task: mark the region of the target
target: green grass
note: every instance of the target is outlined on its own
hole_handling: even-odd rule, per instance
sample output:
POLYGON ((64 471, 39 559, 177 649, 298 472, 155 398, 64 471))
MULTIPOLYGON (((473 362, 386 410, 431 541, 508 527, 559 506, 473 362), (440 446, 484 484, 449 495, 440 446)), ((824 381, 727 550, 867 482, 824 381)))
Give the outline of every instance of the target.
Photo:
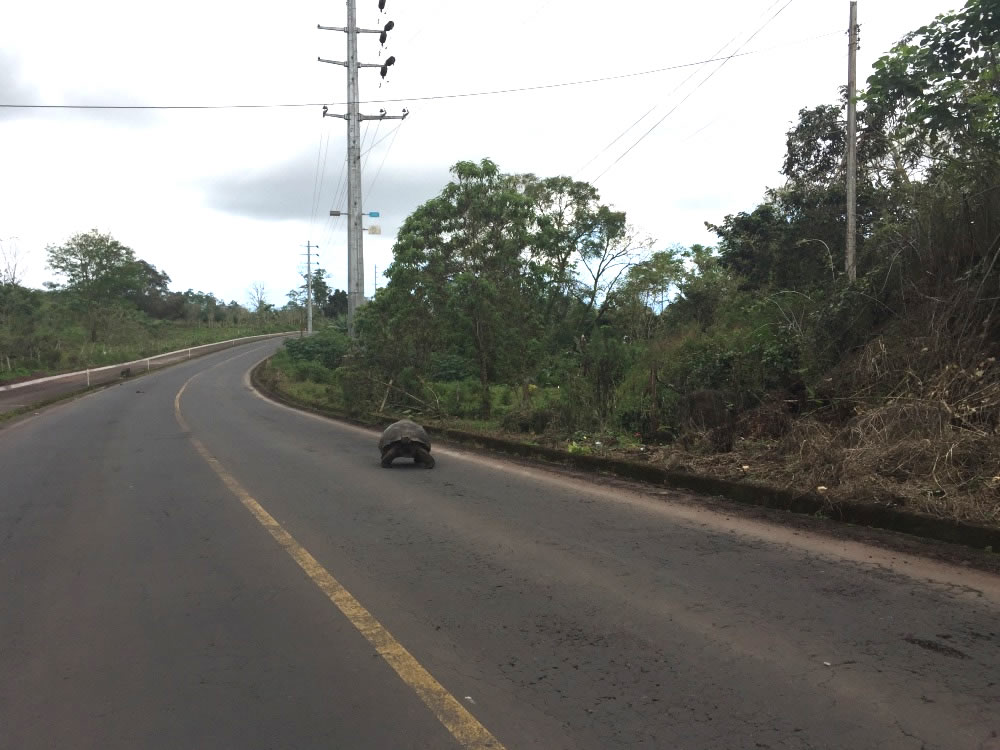
POLYGON ((0 383, 29 376, 39 377, 116 364, 155 356, 177 350, 239 338, 271 333, 276 333, 287 330, 287 326, 210 326, 160 321, 150 325, 132 326, 115 340, 79 343, 83 336, 81 331, 68 332, 60 351, 59 360, 53 367, 40 364, 36 367, 29 367, 22 364, 9 371, 0 371, 0 383))

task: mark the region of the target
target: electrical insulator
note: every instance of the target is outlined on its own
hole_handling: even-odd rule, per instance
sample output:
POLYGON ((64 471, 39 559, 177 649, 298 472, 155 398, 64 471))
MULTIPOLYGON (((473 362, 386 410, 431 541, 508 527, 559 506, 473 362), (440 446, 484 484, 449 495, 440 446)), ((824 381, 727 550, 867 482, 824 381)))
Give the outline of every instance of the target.
POLYGON ((378 5, 380 11, 383 11, 385 7, 386 1, 387 0, 379 0, 378 5))

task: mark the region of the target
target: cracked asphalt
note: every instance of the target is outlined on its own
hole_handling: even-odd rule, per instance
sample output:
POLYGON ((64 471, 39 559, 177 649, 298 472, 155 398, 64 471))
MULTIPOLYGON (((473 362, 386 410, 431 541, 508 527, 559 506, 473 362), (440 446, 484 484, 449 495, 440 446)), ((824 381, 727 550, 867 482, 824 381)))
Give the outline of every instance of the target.
POLYGON ((249 388, 245 372, 278 345, 267 341, 212 355, 57 406, 0 431, 0 746, 14 748, 458 748, 472 746, 449 731, 251 515, 193 446, 192 436, 506 748, 667 748, 679 750, 750 748, 1000 749, 1000 578, 987 572, 730 512, 725 502, 700 505, 689 496, 516 463, 449 446, 435 446, 436 469, 379 468, 376 433, 305 415, 265 400, 249 388), (174 418, 174 399, 183 384, 196 373, 179 402, 189 433, 174 418))

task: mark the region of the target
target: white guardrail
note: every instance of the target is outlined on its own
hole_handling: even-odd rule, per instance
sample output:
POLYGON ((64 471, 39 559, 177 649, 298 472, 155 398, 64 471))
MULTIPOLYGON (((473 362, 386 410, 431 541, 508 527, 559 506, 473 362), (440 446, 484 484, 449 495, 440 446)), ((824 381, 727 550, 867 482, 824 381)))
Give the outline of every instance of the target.
POLYGON ((44 392, 44 396, 54 396, 73 389, 117 381, 127 377, 171 364, 260 339, 297 335, 299 331, 286 332, 243 337, 186 348, 166 353, 110 365, 40 378, 0 386, 0 411, 26 405, 28 403, 8 403, 12 398, 19 401, 32 392, 44 392))

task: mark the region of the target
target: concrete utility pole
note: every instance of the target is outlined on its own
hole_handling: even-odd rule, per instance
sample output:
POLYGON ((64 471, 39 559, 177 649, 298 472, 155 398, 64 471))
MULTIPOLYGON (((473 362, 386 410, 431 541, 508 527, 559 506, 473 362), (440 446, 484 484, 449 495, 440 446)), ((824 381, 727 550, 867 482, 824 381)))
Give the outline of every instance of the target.
POLYGON ((312 294, 311 285, 311 263, 312 249, 320 247, 311 245, 311 241, 307 241, 307 304, 307 333, 313 333, 313 327, 312 294))
POLYGON ((850 5, 850 13, 848 70, 848 100, 846 162, 847 224, 845 266, 849 281, 853 283, 856 279, 856 185, 857 171, 856 148, 856 54, 858 43, 857 4, 856 0, 851 0, 850 5))
MULTIPOLYGON (((362 33, 380 34, 380 41, 384 44, 387 34, 395 26, 391 20, 381 29, 361 29, 357 27, 356 14, 356 0, 347 0, 347 27, 331 27, 317 26, 318 29, 340 31, 347 33, 347 61, 337 61, 318 58, 320 62, 342 65, 347 68, 347 100, 348 110, 346 114, 331 114, 323 106, 323 116, 340 117, 347 120, 348 147, 347 151, 348 187, 348 325, 349 334, 354 335, 354 322, 356 311, 364 302, 364 278, 362 214, 360 121, 364 120, 405 119, 409 112, 404 109, 402 115, 388 115, 383 108, 378 115, 361 115, 359 109, 359 93, 358 70, 363 67, 379 68, 383 79, 387 74, 387 69, 395 63, 395 57, 391 56, 382 64, 359 63, 357 52, 357 34, 362 33)), ((379 0, 379 11, 384 8, 385 0, 379 0)))

